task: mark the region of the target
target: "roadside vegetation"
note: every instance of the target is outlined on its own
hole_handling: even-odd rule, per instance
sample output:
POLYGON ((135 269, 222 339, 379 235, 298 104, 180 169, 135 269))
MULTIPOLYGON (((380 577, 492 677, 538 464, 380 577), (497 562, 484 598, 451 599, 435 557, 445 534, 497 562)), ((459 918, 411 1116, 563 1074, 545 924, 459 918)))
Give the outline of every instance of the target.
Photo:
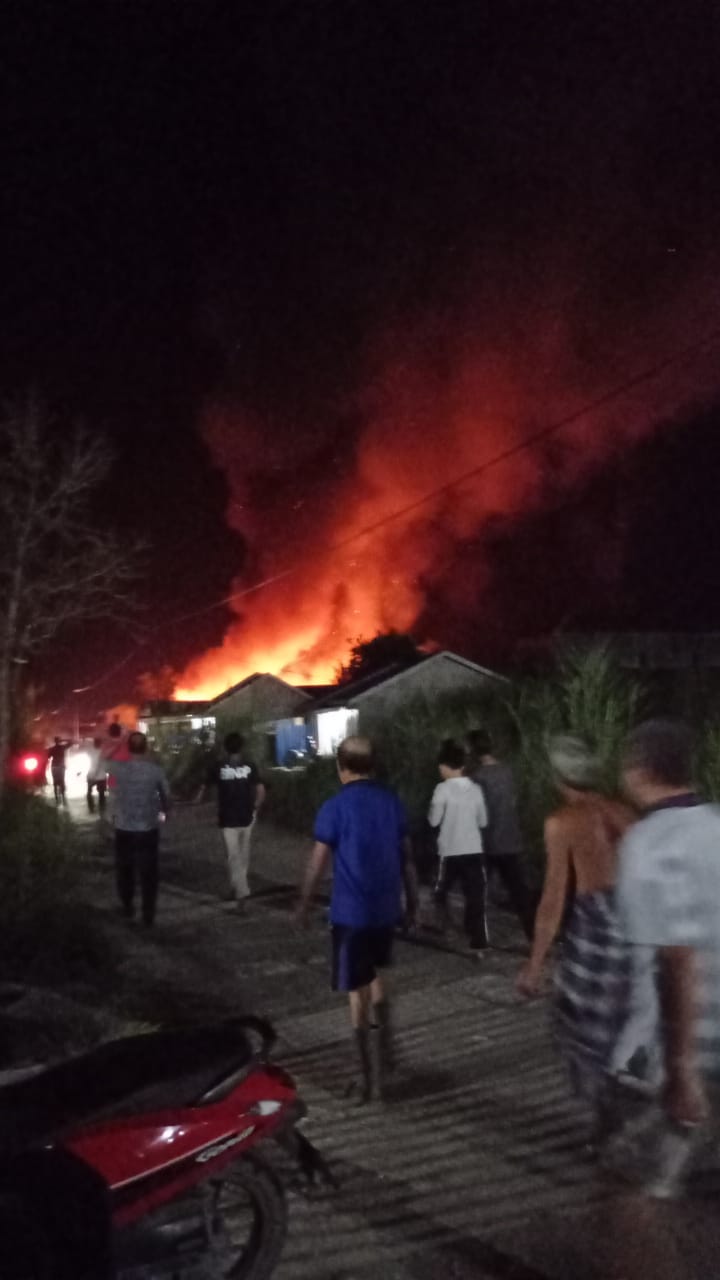
MULTIPOLYGON (((516 678, 498 691, 469 695, 448 695, 430 703, 420 697, 384 723, 361 718, 360 730, 372 736, 377 745, 382 776, 399 791, 409 813, 416 847, 421 858, 429 847, 425 818, 429 797, 437 779, 436 756, 439 743, 446 737, 462 738, 470 728, 489 727, 499 755, 513 763, 519 787, 521 814, 529 858, 540 874, 543 856, 542 841, 543 825, 556 800, 547 754, 548 737, 559 732, 579 733, 591 743, 601 763, 604 790, 611 794, 617 791, 620 746, 628 730, 646 715, 674 713, 688 715, 698 731, 697 777, 703 796, 720 801, 720 706, 709 691, 704 700, 704 717, 697 714, 697 697, 690 711, 684 690, 671 695, 665 687, 632 676, 620 669, 605 649, 566 656, 551 673, 516 678)), ((300 770, 271 770, 268 813, 283 825, 309 834, 317 807, 338 785, 333 761, 319 760, 300 770)))
MULTIPOLYGON (((425 820, 429 797, 437 780, 436 757, 440 741, 449 737, 462 739, 469 729, 485 727, 491 731, 499 755, 514 764, 519 787, 522 823, 526 834, 528 857, 541 871, 543 822, 556 800, 547 757, 548 737, 559 732, 579 733, 590 742, 600 759, 604 787, 610 795, 617 790, 620 745, 627 731, 647 714, 684 713, 699 730, 697 776, 703 795, 720 800, 720 704, 711 687, 667 687, 667 682, 633 677, 619 667, 606 649, 567 655, 551 670, 537 675, 521 675, 503 685, 470 694, 454 693, 429 701, 421 696, 399 709, 386 721, 361 716, 360 730, 374 738, 378 752, 380 776, 398 790, 408 811, 419 858, 432 847, 425 820)), ((339 786, 333 760, 317 759, 300 768, 271 768, 264 771, 268 790, 267 814, 278 824, 309 835, 318 808, 339 786)), ((201 786, 215 749, 189 743, 161 752, 174 792, 181 799, 191 799, 201 786)), ((222 724, 219 739, 232 729, 244 734, 249 755, 260 762, 266 744, 247 722, 222 724)))
POLYGON ((109 971, 111 956, 92 914, 87 911, 81 890, 83 853, 67 815, 55 811, 36 796, 8 789, 3 799, 0 835, 0 983, 12 982, 60 984, 75 981, 102 981, 109 971))

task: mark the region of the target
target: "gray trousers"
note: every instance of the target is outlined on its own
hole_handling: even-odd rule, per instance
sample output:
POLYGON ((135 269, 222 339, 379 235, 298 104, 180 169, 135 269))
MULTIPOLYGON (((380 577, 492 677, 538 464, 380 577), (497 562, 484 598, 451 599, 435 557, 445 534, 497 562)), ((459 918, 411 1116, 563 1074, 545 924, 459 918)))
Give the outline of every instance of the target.
POLYGON ((254 823, 246 827, 230 827, 220 828, 226 852, 229 876, 233 892, 238 900, 242 900, 250 896, 248 876, 251 840, 254 823))

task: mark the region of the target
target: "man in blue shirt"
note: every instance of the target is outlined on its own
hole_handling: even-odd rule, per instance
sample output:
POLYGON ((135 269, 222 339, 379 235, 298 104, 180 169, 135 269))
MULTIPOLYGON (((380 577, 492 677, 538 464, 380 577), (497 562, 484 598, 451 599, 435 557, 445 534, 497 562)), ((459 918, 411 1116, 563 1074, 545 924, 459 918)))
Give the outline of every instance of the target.
POLYGON ((402 890, 405 886, 406 916, 411 922, 416 912, 417 887, 405 812, 396 794, 374 781, 373 746, 367 738, 354 736, 344 740, 338 748, 337 764, 342 790, 322 806, 315 821, 315 844, 306 874, 299 913, 302 921, 306 923, 315 890, 332 856, 333 882, 330 915, 332 927, 333 964, 332 989, 349 993, 351 1019, 360 1065, 359 1100, 365 1102, 382 1097, 383 1076, 393 1065, 388 1003, 379 971, 391 964, 394 933, 403 916, 402 890))

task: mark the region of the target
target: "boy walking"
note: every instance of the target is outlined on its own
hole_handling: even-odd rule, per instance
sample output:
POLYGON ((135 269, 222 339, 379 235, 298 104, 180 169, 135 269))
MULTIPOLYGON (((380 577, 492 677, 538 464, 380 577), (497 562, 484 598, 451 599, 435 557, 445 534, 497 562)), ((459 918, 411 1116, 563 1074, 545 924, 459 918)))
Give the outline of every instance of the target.
POLYGON ((394 932, 402 916, 402 892, 404 884, 407 919, 413 921, 417 902, 417 887, 405 813, 397 795, 374 780, 373 748, 368 739, 355 736, 345 739, 338 748, 337 764, 342 790, 320 808, 315 825, 315 844, 306 873, 298 918, 306 924, 314 892, 331 858, 334 871, 330 915, 332 927, 332 989, 348 993, 352 1028, 360 1070, 358 1101, 364 1103, 383 1096, 384 1074, 392 1069, 392 1046, 388 999, 380 971, 391 964, 394 932))
POLYGON ((455 882, 461 882, 465 900, 464 926, 471 952, 476 955, 484 953, 489 945, 486 915, 486 891, 487 879, 483 853, 483 832, 487 824, 487 814, 483 793, 480 787, 464 774, 466 756, 464 748, 454 741, 445 741, 439 754, 438 764, 441 781, 433 794, 428 817, 431 826, 439 829, 438 846, 440 861, 434 896, 437 908, 445 918, 448 892, 455 882))
MULTIPOLYGON (((234 732, 227 735, 224 742, 225 758, 211 769, 206 785, 215 785, 217 789, 218 821, 227 857, 228 870, 233 895, 239 911, 243 911, 250 892, 248 879, 251 839, 256 817, 264 801, 266 793, 255 764, 246 758, 244 752, 244 740, 240 734, 234 732)), ((204 787, 200 797, 206 792, 204 787)))

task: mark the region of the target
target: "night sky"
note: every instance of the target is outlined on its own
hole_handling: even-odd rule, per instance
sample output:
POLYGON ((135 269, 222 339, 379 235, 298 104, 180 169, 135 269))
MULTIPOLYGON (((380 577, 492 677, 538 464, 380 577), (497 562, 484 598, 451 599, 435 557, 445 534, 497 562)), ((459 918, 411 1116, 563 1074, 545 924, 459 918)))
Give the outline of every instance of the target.
MULTIPOLYGON (((10 102, 3 184, 9 223, 3 271, 0 377, 5 395, 36 386, 61 411, 81 417, 114 440, 118 461, 99 505, 101 515, 148 542, 139 622, 109 621, 58 642, 33 671, 52 701, 101 678, 154 626, 153 639, 82 703, 86 713, 132 694, 137 674, 167 662, 179 668, 222 637, 232 615, 226 607, 174 626, 171 619, 226 596, 235 586, 297 562, 307 596, 313 565, 353 517, 349 507, 378 416, 378 384, 388 405, 423 402, 387 440, 391 452, 423 451, 423 432, 444 436, 443 413, 430 423, 426 405, 455 403, 460 363, 472 361, 518 390, 511 407, 521 436, 720 324, 720 157, 719 26, 714 3, 584 3, 334 0, 29 3, 3 10, 0 57, 10 102)), ((502 662, 518 638, 559 626, 720 627, 717 499, 720 451, 713 371, 714 354, 625 407, 643 426, 619 447, 608 442, 612 422, 601 420, 592 465, 571 466, 576 441, 543 455, 531 502, 508 500, 490 515, 478 498, 476 528, 436 522, 437 547, 424 551, 415 633, 478 658, 502 662)), ((444 481, 472 463, 448 432, 444 481)))

